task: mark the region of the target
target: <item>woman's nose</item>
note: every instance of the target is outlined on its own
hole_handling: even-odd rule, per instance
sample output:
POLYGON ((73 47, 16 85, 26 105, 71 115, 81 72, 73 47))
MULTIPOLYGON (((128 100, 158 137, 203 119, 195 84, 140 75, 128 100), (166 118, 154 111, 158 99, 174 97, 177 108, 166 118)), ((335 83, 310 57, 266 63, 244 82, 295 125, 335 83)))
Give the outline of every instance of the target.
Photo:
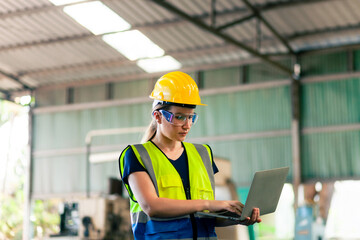
POLYGON ((191 129, 192 123, 192 119, 187 118, 183 126, 183 128, 189 129, 190 127, 191 129))

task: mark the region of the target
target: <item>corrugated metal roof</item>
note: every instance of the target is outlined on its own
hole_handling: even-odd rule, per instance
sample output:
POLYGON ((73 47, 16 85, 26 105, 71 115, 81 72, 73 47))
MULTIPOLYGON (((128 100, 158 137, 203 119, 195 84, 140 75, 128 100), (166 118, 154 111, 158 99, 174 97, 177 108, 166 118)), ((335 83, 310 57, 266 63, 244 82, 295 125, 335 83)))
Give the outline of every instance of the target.
MULTIPOLYGON (((255 58, 246 50, 242 49, 241 44, 261 54, 287 54, 316 49, 360 43, 360 2, 351 0, 302 0, 257 0, 249 1, 267 23, 263 22, 255 13, 247 7, 244 1, 226 0, 215 2, 215 15, 212 15, 211 0, 196 1, 188 0, 179 1, 175 0, 165 1, 181 11, 195 21, 201 21, 207 29, 202 29, 191 21, 158 4, 157 0, 149 1, 142 0, 133 1, 100 0, 132 25, 132 29, 138 29, 172 56, 182 63, 183 69, 200 70, 207 66, 218 67, 236 64, 243 59, 255 58), (267 25, 268 23, 283 39, 277 38, 267 25), (230 43, 229 38, 235 42, 230 43), (284 41, 290 46, 285 46, 284 41)), ((129 76, 144 76, 145 72, 101 40, 101 36, 94 35, 63 12, 63 6, 55 6, 47 0, 13 0, 0 2, 0 70, 10 76, 6 81, 0 79, 0 91, 18 91, 25 87, 20 84, 11 82, 11 75, 33 88, 63 83, 86 82, 96 79, 114 81, 129 76)))

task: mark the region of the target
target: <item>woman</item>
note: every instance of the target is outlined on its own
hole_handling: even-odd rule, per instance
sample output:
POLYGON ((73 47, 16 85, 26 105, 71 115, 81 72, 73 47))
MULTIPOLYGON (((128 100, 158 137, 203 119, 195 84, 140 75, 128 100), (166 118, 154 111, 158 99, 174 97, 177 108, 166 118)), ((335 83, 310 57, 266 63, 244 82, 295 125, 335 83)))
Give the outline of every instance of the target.
POLYGON ((121 177, 129 193, 132 226, 135 239, 217 239, 214 227, 238 224, 250 225, 262 221, 259 217, 259 209, 254 209, 251 217, 241 222, 227 221, 220 222, 214 218, 202 217, 195 212, 206 211, 214 212, 227 210, 241 215, 243 204, 237 201, 220 201, 214 200, 214 175, 218 170, 213 160, 211 149, 206 145, 186 143, 184 141, 191 128, 196 122, 198 117, 194 110, 197 105, 202 105, 196 83, 189 75, 181 72, 169 72, 158 80, 150 97, 154 99, 152 115, 153 119, 143 139, 143 144, 128 146, 121 154, 119 160, 121 177))

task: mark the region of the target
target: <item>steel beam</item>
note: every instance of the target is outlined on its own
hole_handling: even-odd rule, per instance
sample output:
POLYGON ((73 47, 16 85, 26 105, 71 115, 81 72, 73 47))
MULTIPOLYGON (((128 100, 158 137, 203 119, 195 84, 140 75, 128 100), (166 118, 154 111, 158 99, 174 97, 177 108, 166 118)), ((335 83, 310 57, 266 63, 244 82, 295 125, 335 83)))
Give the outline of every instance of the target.
MULTIPOLYGON (((293 1, 283 2, 284 1, 276 2, 270 2, 263 5, 257 4, 253 4, 252 6, 262 12, 263 12, 275 9, 291 7, 296 7, 300 5, 310 4, 314 4, 320 2, 333 1, 335 0, 291 0, 293 1)), ((218 26, 217 30, 223 30, 225 29, 252 19, 256 17, 255 13, 251 13, 231 22, 225 24, 221 26, 218 26)))
POLYGON ((0 69, 0 74, 17 83, 21 84, 25 91, 26 90, 32 90, 34 89, 28 86, 28 85, 24 83, 16 76, 5 72, 1 70, 0 69))
POLYGON ((10 100, 11 93, 9 91, 0 89, 0 91, 1 95, 4 95, 4 97, 1 96, 0 98, 1 99, 10 100))
POLYGON ((277 39, 285 45, 289 52, 290 53, 295 56, 295 52, 294 51, 286 39, 280 34, 277 31, 262 15, 259 10, 254 7, 248 0, 242 0, 246 6, 250 9, 257 18, 263 22, 270 31, 274 34, 277 39))
POLYGON ((207 25, 201 21, 197 19, 196 19, 169 3, 161 0, 152 0, 153 2, 179 16, 187 20, 202 29, 213 34, 218 37, 231 44, 236 46, 257 57, 261 59, 279 69, 284 72, 289 74, 291 77, 292 73, 292 70, 285 66, 269 58, 268 56, 264 55, 257 51, 240 42, 228 35, 217 30, 213 27, 207 25))
POLYGON ((255 15, 254 14, 250 14, 246 16, 238 19, 234 21, 224 24, 216 28, 216 30, 221 31, 222 31, 227 28, 229 28, 242 23, 250 20, 254 18, 255 15))
POLYGON ((216 13, 217 15, 216 8, 216 0, 211 0, 210 18, 210 25, 214 27, 216 26, 216 13))

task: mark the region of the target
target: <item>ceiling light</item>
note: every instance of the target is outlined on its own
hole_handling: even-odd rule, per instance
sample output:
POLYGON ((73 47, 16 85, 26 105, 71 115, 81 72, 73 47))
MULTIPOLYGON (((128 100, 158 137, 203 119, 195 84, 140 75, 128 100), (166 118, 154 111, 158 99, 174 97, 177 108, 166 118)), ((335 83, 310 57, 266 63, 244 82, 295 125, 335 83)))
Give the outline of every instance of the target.
POLYGON ((16 98, 16 102, 24 106, 27 105, 29 105, 30 104, 32 99, 30 95, 26 95, 24 96, 19 97, 21 98, 16 98))
POLYGON ((126 57, 130 60, 136 60, 142 58, 150 58, 162 56, 165 54, 164 50, 154 43, 147 37, 144 34, 137 30, 130 30, 132 31, 118 32, 120 33, 108 34, 103 36, 103 40, 117 50, 126 57))
POLYGON ((130 29, 131 25, 123 19, 113 11, 101 2, 97 1, 92 2, 82 3, 78 4, 64 7, 64 12, 66 13, 79 23, 96 35, 101 34, 113 32, 122 31, 130 29))
POLYGON ((137 65, 144 70, 149 73, 166 71, 180 69, 182 66, 180 62, 179 62, 171 56, 167 55, 167 56, 157 58, 149 59, 142 59, 137 61, 137 65))

